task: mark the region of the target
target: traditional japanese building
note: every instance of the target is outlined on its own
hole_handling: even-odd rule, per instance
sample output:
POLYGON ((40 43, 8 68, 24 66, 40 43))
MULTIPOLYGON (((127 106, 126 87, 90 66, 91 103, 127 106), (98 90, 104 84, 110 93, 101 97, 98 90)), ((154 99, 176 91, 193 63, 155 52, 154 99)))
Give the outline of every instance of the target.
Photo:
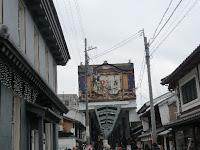
POLYGON ((169 90, 171 91, 175 91, 177 96, 176 102, 177 104, 177 119, 167 124, 166 127, 172 129, 172 131, 174 139, 172 145, 176 150, 183 149, 192 149, 196 150, 200 149, 200 83, 200 45, 172 72, 172 73, 161 80, 161 84, 163 85, 167 85, 169 90))
MULTIPOLYGON (((115 64, 109 64, 106 60, 103 64, 99 65, 88 65, 89 70, 92 70, 92 74, 89 74, 87 77, 88 93, 90 125, 90 140, 98 143, 102 139, 108 139, 111 146, 114 147, 116 143, 126 148, 127 142, 130 137, 130 132, 131 122, 139 121, 136 111, 136 102, 135 85, 134 70, 133 63, 115 64)), ((85 87, 85 66, 82 65, 78 67, 79 83, 79 98, 80 100, 79 104, 80 110, 85 111, 85 102, 86 98, 85 87)), ((95 148, 99 148, 97 143, 95 148)))
POLYGON ((0 145, 2 150, 41 150, 45 149, 50 150, 57 150, 58 134, 58 123, 61 119, 63 113, 67 113, 69 111, 56 95, 57 89, 57 65, 66 65, 70 57, 68 50, 53 2, 52 0, 0 0, 0 145))

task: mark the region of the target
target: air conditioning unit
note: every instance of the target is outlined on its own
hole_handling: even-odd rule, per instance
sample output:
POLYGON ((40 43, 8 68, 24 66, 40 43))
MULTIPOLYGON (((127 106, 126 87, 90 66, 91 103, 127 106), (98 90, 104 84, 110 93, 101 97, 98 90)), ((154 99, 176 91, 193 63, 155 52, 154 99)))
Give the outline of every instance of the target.
POLYGON ((63 126, 61 124, 59 127, 59 131, 63 131, 63 126))

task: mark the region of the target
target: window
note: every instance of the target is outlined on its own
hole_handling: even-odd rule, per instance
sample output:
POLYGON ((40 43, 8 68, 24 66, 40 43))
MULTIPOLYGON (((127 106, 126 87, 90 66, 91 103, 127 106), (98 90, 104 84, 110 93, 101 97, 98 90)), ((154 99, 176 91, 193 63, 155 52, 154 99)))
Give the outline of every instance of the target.
POLYGON ((197 94, 196 81, 194 77, 193 79, 192 79, 181 87, 182 93, 183 104, 185 104, 191 101, 196 99, 197 98, 197 94))
POLYGON ((3 5, 2 1, 4 0, 0 0, 0 24, 3 24, 3 14, 2 16, 3 12, 2 14, 3 10, 3 5))
POLYGON ((38 130, 31 130, 31 150, 39 150, 39 134, 38 130))
POLYGON ((52 140, 51 142, 52 136, 52 124, 50 123, 45 123, 45 131, 46 137, 46 141, 45 145, 46 143, 46 148, 47 150, 51 150, 52 148, 52 142, 51 144, 52 140))
POLYGON ((39 35, 37 30, 36 29, 35 27, 34 32, 34 59, 35 61, 34 62, 36 70, 40 71, 39 70, 39 35))
POLYGON ((57 65, 54 61, 53 63, 53 87, 55 92, 57 92, 57 65))
POLYGON ((46 75, 46 80, 49 84, 49 63, 48 54, 48 50, 46 46, 45 51, 45 61, 46 75))
POLYGON ((20 98, 19 96, 15 91, 13 99, 12 114, 12 150, 19 150, 20 148, 20 98))
POLYGON ((65 100, 64 102, 65 106, 69 106, 69 101, 65 100))
POLYGON ((19 4, 18 8, 19 6, 18 15, 18 26, 19 40, 19 45, 21 49, 25 52, 25 9, 23 3, 22 4, 21 0, 19 0, 19 4))

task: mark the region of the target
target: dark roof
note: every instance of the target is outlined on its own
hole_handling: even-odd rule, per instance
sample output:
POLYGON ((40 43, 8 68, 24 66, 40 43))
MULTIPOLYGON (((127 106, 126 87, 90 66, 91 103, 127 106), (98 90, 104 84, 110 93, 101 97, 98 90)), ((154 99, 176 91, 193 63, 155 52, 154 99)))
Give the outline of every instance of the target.
POLYGON ((58 65, 66 65, 67 62, 70 58, 69 52, 67 46, 62 30, 57 14, 53 1, 54 0, 24 0, 26 5, 29 9, 32 16, 36 24, 46 43, 54 58, 54 59, 58 65))
POLYGON ((169 89, 174 89, 179 80, 184 76, 190 71, 196 67, 200 62, 200 46, 198 46, 182 63, 181 65, 180 63, 180 66, 176 68, 176 70, 166 77, 162 79, 161 80, 161 84, 164 85, 169 84, 169 89))
MULTIPOLYGON (((128 63, 116 64, 112 64, 104 63, 100 65, 88 65, 88 69, 89 67, 94 69, 94 70, 100 67, 108 65, 122 71, 130 71, 134 72, 134 70, 133 63, 128 63)), ((78 65, 78 72, 80 73, 84 73, 85 71, 85 66, 84 65, 80 65, 79 67, 78 65)))
POLYGON ((139 114, 143 113, 147 110, 146 109, 150 107, 150 105, 147 105, 146 103, 144 104, 143 105, 137 112, 139 114))

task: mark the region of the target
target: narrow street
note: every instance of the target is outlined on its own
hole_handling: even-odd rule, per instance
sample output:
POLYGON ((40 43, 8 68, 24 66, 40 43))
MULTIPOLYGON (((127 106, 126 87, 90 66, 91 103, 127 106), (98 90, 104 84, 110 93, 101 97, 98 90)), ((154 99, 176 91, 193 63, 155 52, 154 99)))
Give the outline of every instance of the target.
POLYGON ((138 1, 128 0, 124 1, 120 0, 0 0, 0 150, 200 150, 200 42, 199 38, 200 32, 200 0, 154 0, 148 1, 142 0, 138 1))

